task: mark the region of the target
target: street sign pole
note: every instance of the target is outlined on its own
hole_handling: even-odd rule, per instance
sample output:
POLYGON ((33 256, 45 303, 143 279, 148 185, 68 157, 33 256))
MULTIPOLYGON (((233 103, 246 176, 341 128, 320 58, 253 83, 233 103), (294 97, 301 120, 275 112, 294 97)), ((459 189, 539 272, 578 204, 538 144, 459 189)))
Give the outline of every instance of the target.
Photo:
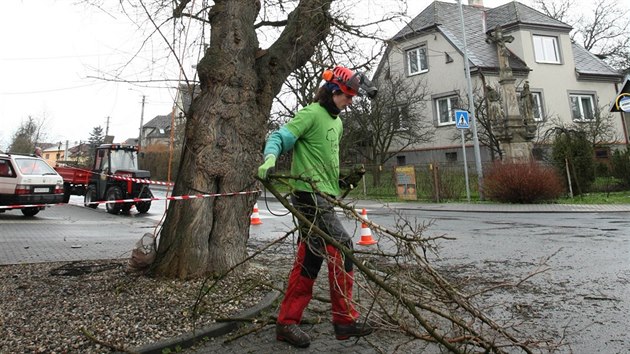
POLYGON ((468 169, 466 151, 464 130, 470 128, 470 117, 467 111, 459 110, 455 110, 455 116, 456 128, 460 130, 461 134, 462 147, 464 168, 466 189, 467 197, 468 202, 470 202, 470 189, 469 184, 468 169))
POLYGON ((461 135, 462 146, 463 156, 464 169, 465 177, 466 192, 467 196, 467 201, 470 202, 471 200, 469 182, 468 169, 466 153, 465 140, 464 129, 460 129, 461 135))
POLYGON ((476 121, 477 121, 475 110, 470 71, 470 67, 468 58, 466 38, 466 34, 463 11, 461 0, 458 0, 460 16, 460 20, 462 25, 463 49, 464 54, 465 70, 467 81, 469 108, 471 115, 473 135, 473 143, 475 155, 476 168, 478 177, 478 187, 480 200, 484 200, 483 185, 483 175, 480 152, 476 121))

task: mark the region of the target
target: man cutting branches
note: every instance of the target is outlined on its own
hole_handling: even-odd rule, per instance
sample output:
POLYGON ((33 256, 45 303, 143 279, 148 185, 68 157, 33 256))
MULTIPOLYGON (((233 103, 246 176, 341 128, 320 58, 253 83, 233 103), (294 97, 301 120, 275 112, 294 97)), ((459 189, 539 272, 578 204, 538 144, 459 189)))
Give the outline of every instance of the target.
MULTIPOLYGON (((325 82, 319 89, 312 103, 297 112, 291 120, 269 136, 264 151, 265 161, 258 169, 258 177, 266 180, 269 170, 274 167, 278 156, 293 149, 291 175, 305 178, 290 180, 293 191, 291 200, 296 209, 311 222, 340 243, 352 250, 351 237, 343 227, 335 212, 333 205, 315 191, 307 179, 314 182, 318 192, 334 197, 340 195, 339 176, 339 146, 343 131, 343 124, 338 114, 351 104, 354 96, 365 93, 371 98, 375 96, 377 91, 363 74, 338 65, 333 70, 326 70, 323 75, 325 82)), ((304 311, 312 297, 314 283, 324 259, 327 259, 332 309, 332 320, 336 338, 341 340, 368 335, 373 331, 371 327, 357 322, 359 315, 352 302, 353 274, 353 264, 339 249, 325 242, 321 237, 309 232, 308 228, 301 224, 297 255, 288 282, 284 298, 281 304, 276 326, 276 338, 298 347, 309 347, 311 338, 299 326, 304 311)))

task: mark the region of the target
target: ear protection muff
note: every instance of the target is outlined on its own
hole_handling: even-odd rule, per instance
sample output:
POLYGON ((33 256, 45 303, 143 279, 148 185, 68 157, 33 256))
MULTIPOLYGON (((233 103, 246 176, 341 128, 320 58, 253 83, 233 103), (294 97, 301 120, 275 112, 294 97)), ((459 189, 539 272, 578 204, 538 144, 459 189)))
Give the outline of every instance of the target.
POLYGON ((330 82, 333 78, 334 75, 332 70, 328 69, 327 69, 323 72, 322 77, 325 81, 330 82))

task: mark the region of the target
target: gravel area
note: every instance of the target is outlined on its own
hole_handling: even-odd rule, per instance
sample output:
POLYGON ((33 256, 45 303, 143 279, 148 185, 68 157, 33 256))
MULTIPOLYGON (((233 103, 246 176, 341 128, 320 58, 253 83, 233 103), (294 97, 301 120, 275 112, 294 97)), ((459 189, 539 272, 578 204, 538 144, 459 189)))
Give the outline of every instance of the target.
POLYGON ((211 325, 218 319, 226 318, 254 305, 268 293, 271 275, 258 261, 237 275, 233 272, 215 285, 199 304, 198 317, 193 321, 193 307, 202 289, 215 281, 188 281, 162 280, 142 276, 129 270, 126 260, 109 260, 0 266, 0 353, 106 353, 114 349, 129 349, 189 332, 195 328, 211 325))

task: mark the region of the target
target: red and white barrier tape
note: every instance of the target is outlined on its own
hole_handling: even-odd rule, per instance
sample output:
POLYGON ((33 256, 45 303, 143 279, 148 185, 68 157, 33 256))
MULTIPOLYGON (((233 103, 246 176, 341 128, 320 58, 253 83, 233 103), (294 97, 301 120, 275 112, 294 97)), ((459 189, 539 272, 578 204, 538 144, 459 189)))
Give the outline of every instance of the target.
POLYGON ((121 180, 130 181, 138 183, 151 184, 161 185, 172 186, 175 184, 171 182, 165 182, 148 180, 146 179, 140 179, 115 175, 107 175, 114 179, 121 180))
POLYGON ((114 179, 130 181, 138 183, 151 184, 171 186, 175 185, 174 184, 173 182, 168 182, 156 181, 145 179, 140 179, 128 177, 126 177, 118 175, 110 175, 103 173, 99 173, 89 170, 82 169, 78 168, 73 168, 75 169, 82 172, 93 174, 97 174, 101 176, 105 176, 110 177, 114 179))
MULTIPOLYGON (((137 198, 102 201, 96 201, 87 204, 97 204, 120 203, 145 202, 163 200, 183 200, 200 199, 213 197, 217 197, 241 195, 260 193, 259 189, 254 191, 210 194, 201 194, 178 196, 174 196, 161 198, 157 197, 147 198, 137 198)), ((59 205, 65 205, 71 203, 58 203, 56 204, 30 204, 22 205, 0 206, 0 209, 17 209, 35 207, 41 207, 59 205)), ((71 204, 75 206, 80 204, 71 204)))
POLYGON ((56 205, 58 204, 26 204, 24 205, 16 205, 4 206, 0 206, 0 210, 11 209, 17 209, 35 207, 42 207, 56 205))

